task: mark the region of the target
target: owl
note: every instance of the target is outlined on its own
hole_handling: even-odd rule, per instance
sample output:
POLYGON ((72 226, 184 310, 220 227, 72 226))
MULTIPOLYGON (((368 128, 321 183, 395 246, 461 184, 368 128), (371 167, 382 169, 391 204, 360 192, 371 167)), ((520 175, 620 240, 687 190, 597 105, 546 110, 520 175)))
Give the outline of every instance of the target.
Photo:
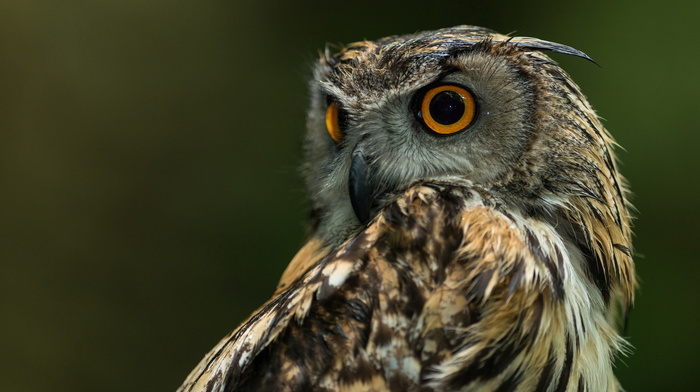
POLYGON ((481 27, 460 26, 351 44, 335 53, 323 52, 313 71, 303 170, 310 201, 309 239, 286 268, 272 297, 206 355, 177 391, 617 391, 621 389, 613 373, 614 358, 628 347, 617 330, 633 304, 635 281, 626 185, 616 167, 612 139, 575 83, 544 51, 589 58, 582 52, 564 45, 533 38, 505 36, 481 27))

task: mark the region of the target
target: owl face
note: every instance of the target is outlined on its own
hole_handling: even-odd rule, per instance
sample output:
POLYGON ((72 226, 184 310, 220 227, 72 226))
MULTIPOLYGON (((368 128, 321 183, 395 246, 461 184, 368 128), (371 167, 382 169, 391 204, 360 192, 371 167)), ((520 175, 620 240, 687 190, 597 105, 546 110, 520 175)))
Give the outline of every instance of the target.
POLYGON ((567 133, 566 122, 572 123, 593 113, 586 107, 571 111, 571 97, 580 94, 572 81, 569 86, 571 92, 561 91, 562 80, 571 81, 548 57, 533 49, 550 50, 584 56, 570 47, 532 39, 512 39, 474 26, 447 29, 353 44, 335 54, 326 53, 317 64, 312 85, 312 100, 308 118, 305 172, 311 199, 315 227, 329 243, 340 243, 364 225, 398 193, 416 181, 461 181, 493 190, 501 188, 504 194, 534 203, 560 204, 554 189, 542 189, 548 180, 556 182, 556 172, 567 169, 562 165, 557 166, 556 156, 569 157, 579 154, 568 146, 586 138, 573 127, 567 133), (560 106, 568 108, 563 114, 560 106))

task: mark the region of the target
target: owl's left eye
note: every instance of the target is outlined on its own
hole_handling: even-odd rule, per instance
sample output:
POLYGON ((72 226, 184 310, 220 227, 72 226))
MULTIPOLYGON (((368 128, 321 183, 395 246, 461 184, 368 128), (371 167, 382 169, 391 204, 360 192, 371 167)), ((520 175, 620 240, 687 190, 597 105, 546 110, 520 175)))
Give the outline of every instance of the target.
POLYGON ((435 86, 427 90, 421 98, 418 115, 429 129, 434 132, 439 134, 446 135, 453 134, 466 128, 474 121, 476 112, 476 103, 473 94, 463 87, 456 85, 447 84, 435 86))
POLYGON ((343 137, 343 131, 341 128, 344 124, 345 117, 344 113, 340 108, 338 102, 332 100, 328 105, 326 112, 325 118, 325 122, 327 130, 330 136, 336 143, 340 143, 343 137))

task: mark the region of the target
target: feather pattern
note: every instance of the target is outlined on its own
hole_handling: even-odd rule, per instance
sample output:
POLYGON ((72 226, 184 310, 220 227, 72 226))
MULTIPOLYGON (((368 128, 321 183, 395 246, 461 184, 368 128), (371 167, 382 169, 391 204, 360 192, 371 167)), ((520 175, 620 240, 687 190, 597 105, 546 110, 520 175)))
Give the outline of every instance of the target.
POLYGON ((607 307, 599 290, 587 274, 586 260, 571 239, 563 239, 557 228, 524 213, 499 207, 503 203, 481 188, 439 183, 427 183, 415 185, 384 210, 365 230, 322 259, 291 286, 262 307, 260 311, 219 344, 189 377, 179 391, 292 391, 317 390, 361 391, 460 390, 469 391, 492 390, 533 391, 577 390, 600 391, 617 389, 609 359, 623 343, 606 317, 607 307))

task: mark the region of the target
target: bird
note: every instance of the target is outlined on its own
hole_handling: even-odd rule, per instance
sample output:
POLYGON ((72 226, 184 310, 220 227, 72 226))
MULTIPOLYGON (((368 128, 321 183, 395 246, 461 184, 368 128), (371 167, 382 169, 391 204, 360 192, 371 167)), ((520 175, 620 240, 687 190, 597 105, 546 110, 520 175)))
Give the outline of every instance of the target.
POLYGON ((614 372, 614 361, 632 349, 621 333, 633 305, 636 286, 632 241, 630 191, 617 166, 616 143, 578 86, 547 53, 570 55, 593 61, 586 53, 566 45, 535 38, 503 35, 486 28, 466 25, 363 41, 321 51, 313 68, 302 171, 310 202, 308 238, 283 273, 271 298, 221 341, 194 368, 177 392, 209 391, 622 391, 614 372))

